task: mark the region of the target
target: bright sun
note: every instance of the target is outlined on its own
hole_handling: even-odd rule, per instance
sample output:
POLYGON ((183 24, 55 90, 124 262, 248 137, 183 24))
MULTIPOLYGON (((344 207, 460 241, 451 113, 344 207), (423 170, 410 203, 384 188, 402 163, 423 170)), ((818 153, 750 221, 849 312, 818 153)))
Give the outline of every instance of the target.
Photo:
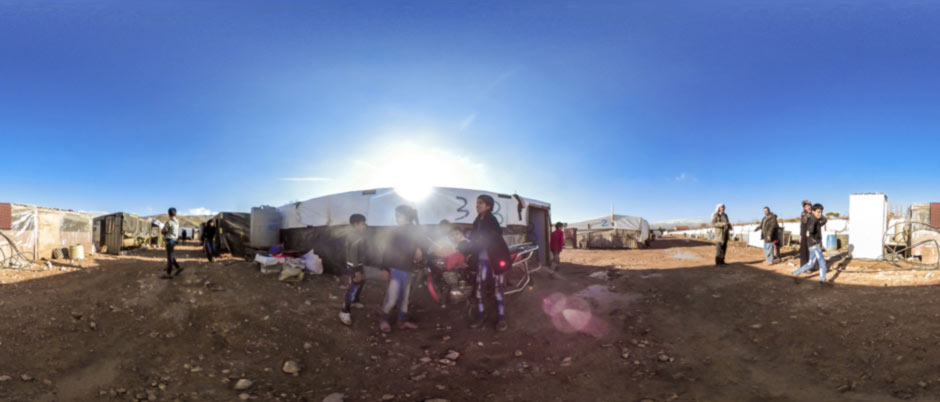
POLYGON ((484 184, 484 168, 482 164, 473 163, 465 157, 437 148, 407 143, 378 150, 373 157, 359 162, 360 167, 365 167, 368 172, 362 171, 356 174, 364 182, 363 188, 393 187, 399 195, 412 202, 420 202, 429 196, 435 186, 445 186, 475 188, 484 184))

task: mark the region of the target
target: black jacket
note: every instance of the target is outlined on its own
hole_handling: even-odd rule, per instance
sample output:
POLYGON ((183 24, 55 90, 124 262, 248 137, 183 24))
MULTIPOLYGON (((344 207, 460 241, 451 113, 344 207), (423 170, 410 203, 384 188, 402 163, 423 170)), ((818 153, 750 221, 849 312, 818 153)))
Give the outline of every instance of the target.
POLYGON ((217 235, 218 229, 214 226, 206 226, 201 237, 204 243, 207 242, 214 242, 217 235))
POLYGON ((367 252, 367 244, 364 235, 356 232, 354 229, 350 228, 350 231, 347 236, 345 243, 345 254, 347 266, 354 269, 362 269, 366 262, 367 252))
POLYGON ((772 242, 775 238, 775 233, 778 227, 777 220, 777 215, 772 213, 769 215, 765 215, 759 227, 754 230, 756 231, 761 230, 762 237, 765 242, 772 242))
POLYGON ((472 269, 478 269, 479 255, 485 251, 492 268, 496 274, 501 274, 508 271, 511 267, 510 255, 507 244, 502 236, 502 231, 495 217, 491 214, 484 214, 482 217, 478 215, 473 224, 473 229, 469 239, 470 243, 471 258, 469 264, 472 269))
POLYGON ((421 249, 424 256, 426 256, 427 246, 419 226, 411 225, 396 227, 391 234, 389 243, 385 249, 382 258, 382 268, 385 269, 393 268, 405 271, 413 271, 419 267, 419 264, 414 261, 415 251, 421 249))
POLYGON ((825 217, 818 219, 811 215, 810 215, 806 225, 806 230, 805 235, 809 246, 822 245, 822 228, 826 223, 827 221, 825 217))

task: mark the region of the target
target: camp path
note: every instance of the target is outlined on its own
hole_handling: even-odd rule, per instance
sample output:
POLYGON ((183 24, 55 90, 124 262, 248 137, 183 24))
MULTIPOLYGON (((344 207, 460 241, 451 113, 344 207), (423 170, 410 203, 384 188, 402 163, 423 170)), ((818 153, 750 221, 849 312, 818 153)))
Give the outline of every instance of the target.
POLYGON ((447 399, 451 401, 730 401, 832 401, 935 400, 940 398, 940 351, 940 302, 932 272, 890 272, 882 267, 851 266, 837 274, 835 288, 822 288, 811 275, 795 283, 787 274, 794 266, 762 264, 762 250, 731 244, 727 267, 712 266, 714 248, 711 244, 680 239, 664 239, 643 250, 564 250, 560 276, 536 273, 531 289, 506 298, 510 331, 467 330, 465 306, 435 306, 423 289, 414 289, 413 311, 422 329, 383 335, 377 329, 377 308, 383 296, 382 282, 369 281, 362 297, 367 308, 353 311, 353 327, 342 326, 336 318, 346 279, 318 275, 299 283, 278 282, 275 275, 262 275, 252 264, 227 257, 209 265, 193 243, 178 248, 186 271, 174 280, 159 280, 164 263, 161 250, 137 250, 122 256, 97 256, 65 271, 24 272, 1 270, 0 379, 0 401, 97 401, 102 400, 231 401, 243 396, 265 401, 319 401, 332 393, 344 393, 348 401, 447 399), (300 368, 295 376, 282 371, 289 360, 300 368), (252 381, 246 390, 234 390, 240 378, 252 381))

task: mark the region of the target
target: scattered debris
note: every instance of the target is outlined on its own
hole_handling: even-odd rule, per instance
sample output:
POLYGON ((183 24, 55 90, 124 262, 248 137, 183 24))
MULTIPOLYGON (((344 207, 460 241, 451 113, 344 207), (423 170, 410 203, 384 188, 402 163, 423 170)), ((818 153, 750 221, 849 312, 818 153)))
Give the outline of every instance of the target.
POLYGON ((301 369, 299 365, 296 361, 292 360, 288 360, 283 364, 282 370, 284 373, 289 374, 296 376, 300 373, 301 369))
POLYGON ((253 383, 251 380, 246 379, 242 378, 244 379, 239 379, 236 383, 234 389, 240 391, 246 390, 252 387, 253 383))

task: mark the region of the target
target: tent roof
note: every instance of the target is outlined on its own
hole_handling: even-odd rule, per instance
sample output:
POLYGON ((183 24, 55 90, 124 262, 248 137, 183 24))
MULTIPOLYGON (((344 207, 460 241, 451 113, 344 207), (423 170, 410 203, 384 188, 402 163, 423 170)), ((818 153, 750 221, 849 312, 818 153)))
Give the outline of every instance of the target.
POLYGON ((645 222, 648 230, 648 224, 643 218, 624 215, 613 215, 613 221, 609 215, 604 217, 573 223, 566 225, 570 228, 575 228, 579 230, 593 230, 614 229, 637 230, 642 230, 645 222))
POLYGON ((494 214, 503 226, 512 225, 527 226, 528 208, 534 206, 550 210, 550 203, 523 197, 481 190, 435 187, 425 199, 418 201, 406 200, 392 188, 383 188, 334 194, 285 205, 278 208, 282 217, 282 228, 312 227, 347 224, 350 215, 357 213, 365 215, 370 226, 395 226, 394 208, 400 205, 409 205, 417 209, 419 221, 423 224, 435 224, 443 220, 455 223, 471 223, 475 217, 475 198, 482 194, 490 195, 496 202, 494 214))

